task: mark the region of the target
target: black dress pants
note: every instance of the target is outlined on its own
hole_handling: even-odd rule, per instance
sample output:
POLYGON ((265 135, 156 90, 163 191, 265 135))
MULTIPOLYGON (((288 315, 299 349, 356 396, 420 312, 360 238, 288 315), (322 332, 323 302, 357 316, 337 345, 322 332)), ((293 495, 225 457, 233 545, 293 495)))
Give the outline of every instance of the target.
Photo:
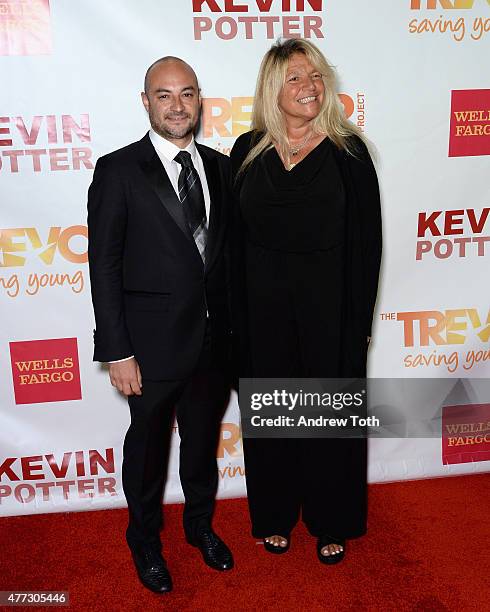
MULTIPOLYGON (((308 253, 291 253, 272 251, 249 243, 247 252, 248 276, 248 302, 252 371, 256 378, 337 378, 340 372, 341 329, 342 247, 308 253)), ((243 442, 248 499, 254 537, 261 538, 277 534, 288 536, 301 516, 311 534, 316 537, 327 534, 336 537, 358 537, 366 532, 366 493, 367 439, 296 438, 268 439, 245 438, 243 442)))
POLYGON ((129 522, 126 538, 130 548, 147 547, 161 548, 159 532, 162 525, 162 496, 165 483, 171 434, 175 410, 180 436, 180 460, 179 475, 185 499, 183 518, 184 530, 188 540, 194 540, 200 529, 210 527, 218 481, 216 453, 221 421, 225 407, 227 392, 222 365, 212 353, 209 332, 207 332, 198 365, 192 375, 186 380, 143 380, 142 395, 128 397, 131 417, 131 422, 124 441, 122 476, 123 486, 129 509, 129 522))

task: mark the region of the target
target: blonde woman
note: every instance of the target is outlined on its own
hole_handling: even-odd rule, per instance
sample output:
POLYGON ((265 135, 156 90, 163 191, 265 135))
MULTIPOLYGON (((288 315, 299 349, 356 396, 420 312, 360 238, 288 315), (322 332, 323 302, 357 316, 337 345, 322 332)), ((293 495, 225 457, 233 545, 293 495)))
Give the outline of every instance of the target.
MULTIPOLYGON (((357 128, 347 121, 336 92, 334 71, 318 48, 307 40, 293 39, 275 44, 266 54, 260 67, 253 111, 252 130, 238 138, 231 153, 236 200, 233 237, 233 310, 240 365, 239 375, 270 378, 309 377, 365 377, 367 350, 377 289, 381 252, 381 222, 378 182, 371 158, 357 128)), ((267 551, 281 554, 289 549, 292 530, 300 516, 317 541, 316 552, 321 563, 334 564, 344 559, 346 539, 360 536, 366 532, 366 439, 259 439, 245 438, 244 445, 247 485, 253 537, 262 538, 267 551)))

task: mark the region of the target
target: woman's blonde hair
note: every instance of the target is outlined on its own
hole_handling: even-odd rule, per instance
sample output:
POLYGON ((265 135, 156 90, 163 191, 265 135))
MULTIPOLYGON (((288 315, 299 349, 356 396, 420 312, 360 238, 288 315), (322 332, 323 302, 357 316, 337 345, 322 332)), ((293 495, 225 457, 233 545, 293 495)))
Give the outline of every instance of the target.
POLYGON ((276 143, 283 159, 288 159, 289 147, 284 117, 277 102, 286 79, 289 60, 293 54, 299 53, 304 54, 312 65, 321 73, 325 91, 321 111, 312 122, 313 131, 318 134, 324 134, 338 146, 352 153, 356 153, 349 136, 356 135, 362 138, 361 131, 346 119, 343 106, 336 92, 336 73, 322 53, 314 44, 304 39, 296 38, 278 42, 271 47, 262 60, 258 76, 252 113, 251 129, 256 131, 259 138, 251 149, 240 167, 241 174, 256 158, 276 143))

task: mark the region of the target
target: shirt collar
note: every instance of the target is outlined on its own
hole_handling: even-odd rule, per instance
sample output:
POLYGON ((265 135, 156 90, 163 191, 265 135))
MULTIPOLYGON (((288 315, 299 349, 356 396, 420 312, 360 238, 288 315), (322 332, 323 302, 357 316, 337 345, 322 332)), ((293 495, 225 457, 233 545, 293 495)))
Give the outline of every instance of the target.
POLYGON ((183 149, 181 149, 173 143, 167 140, 158 134, 152 129, 150 129, 149 136, 152 143, 157 152, 165 157, 169 162, 174 160, 175 156, 182 150, 187 151, 190 153, 193 163, 195 163, 197 154, 197 150, 194 138, 193 136, 188 145, 183 149))

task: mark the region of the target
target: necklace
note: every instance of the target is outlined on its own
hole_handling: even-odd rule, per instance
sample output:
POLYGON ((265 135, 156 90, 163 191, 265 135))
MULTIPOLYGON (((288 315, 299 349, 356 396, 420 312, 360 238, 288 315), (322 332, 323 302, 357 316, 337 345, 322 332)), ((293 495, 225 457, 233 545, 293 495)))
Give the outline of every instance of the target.
MULTIPOLYGON (((292 156, 296 156, 303 147, 308 143, 311 138, 313 134, 313 130, 307 134, 307 135, 301 144, 291 147, 290 145, 289 151, 289 155, 292 156)), ((289 145, 289 140, 288 143, 289 145)))

